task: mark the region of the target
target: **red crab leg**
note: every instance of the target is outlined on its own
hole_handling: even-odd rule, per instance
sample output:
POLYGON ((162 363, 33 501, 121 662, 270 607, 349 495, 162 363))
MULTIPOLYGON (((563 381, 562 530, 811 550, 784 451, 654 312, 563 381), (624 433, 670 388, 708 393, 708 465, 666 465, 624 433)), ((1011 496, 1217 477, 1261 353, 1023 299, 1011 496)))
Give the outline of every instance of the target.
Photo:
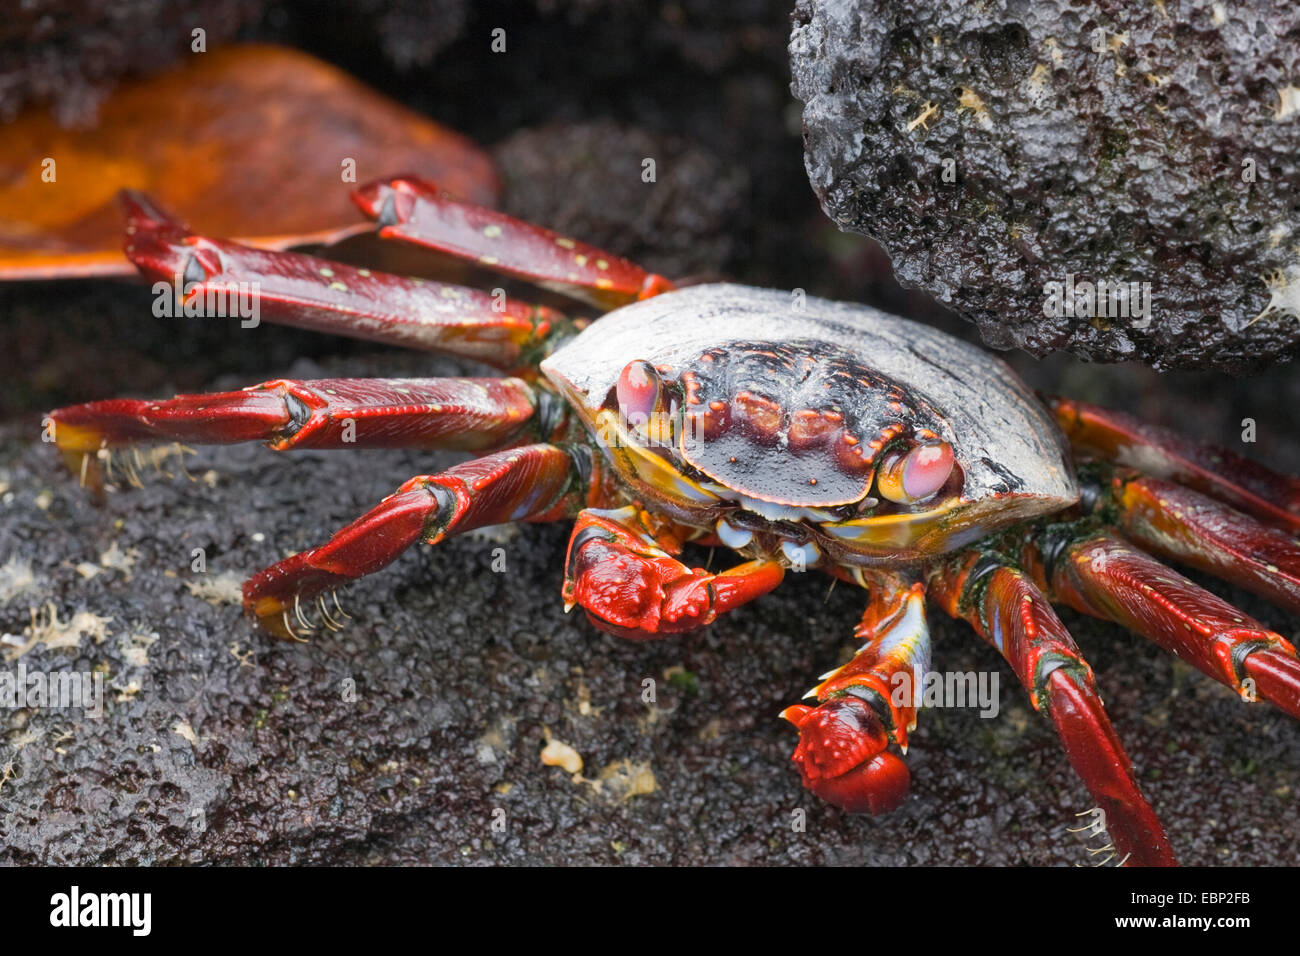
POLYGON ((807 695, 817 697, 819 706, 793 705, 780 713, 799 730, 799 741, 793 756, 805 786, 824 800, 851 812, 883 813, 895 808, 906 795, 911 777, 904 762, 886 749, 889 739, 884 726, 889 725, 895 741, 905 754, 908 731, 915 728, 916 700, 929 667, 930 641, 925 615, 924 585, 891 579, 876 589, 855 635, 867 642, 849 663, 824 675, 821 683, 807 695))
POLYGON ((1169 481, 1121 473, 1112 480, 1112 496, 1118 508, 1117 521, 1126 535, 1147 549, 1232 582, 1300 615, 1300 544, 1289 534, 1268 526, 1213 499, 1169 481))
POLYGON ((500 447, 508 441, 522 439, 536 410, 535 390, 518 379, 437 379, 326 379, 310 381, 275 380, 234 392, 182 395, 166 400, 112 399, 63 408, 51 413, 55 441, 70 468, 81 473, 83 484, 99 484, 99 451, 145 441, 221 444, 264 440, 272 449, 406 447, 477 450, 500 447))
POLYGON ((272 251, 194 235, 142 195, 126 191, 122 200, 128 215, 125 254, 147 278, 155 281, 158 295, 177 295, 193 314, 239 316, 246 326, 263 321, 474 359, 502 369, 516 368, 545 352, 548 336, 569 323, 556 311, 460 286, 376 272, 298 253, 272 251))
POLYGON ((720 615, 773 590, 783 578, 784 566, 773 560, 753 560, 716 574, 688 567, 668 552, 681 550, 675 530, 638 508, 630 506, 615 510, 586 509, 579 516, 570 540, 563 593, 567 609, 580 604, 594 625, 607 632, 634 640, 692 631, 710 624, 720 615))
POLYGON ((1229 450, 1194 442, 1170 430, 1146 423, 1124 413, 1062 398, 1047 400, 1069 441, 1081 452, 1134 468, 1153 477, 1174 479, 1292 533, 1300 533, 1300 479, 1276 473, 1229 450))
POLYGON ((433 183, 410 176, 370 183, 354 191, 353 197, 358 206, 381 224, 381 237, 398 239, 447 253, 607 308, 619 306, 672 289, 672 283, 620 257, 490 209, 445 198, 433 183))
MULTIPOLYGON (((243 587, 245 610, 264 627, 279 636, 297 638, 312 625, 303 613, 302 602, 346 582, 382 569, 418 540, 434 545, 450 536, 481 527, 520 520, 541 521, 555 520, 575 514, 585 501, 588 489, 584 474, 588 466, 557 445, 535 444, 501 451, 453 467, 441 473, 412 478, 373 509, 332 536, 326 543, 282 560, 248 579, 243 587)), ((321 604, 322 620, 331 624, 329 611, 321 604)))
POLYGON ((919 694, 930 660, 930 637, 926 620, 924 584, 899 582, 877 589, 855 632, 855 637, 865 642, 849 663, 827 673, 809 694, 822 701, 856 687, 877 695, 885 709, 891 734, 903 752, 907 751, 907 734, 916 727, 915 699, 919 694), (909 693, 897 694, 901 675, 905 675, 909 693))
POLYGON ((1116 622, 1144 636, 1235 691, 1250 702, 1259 696, 1300 719, 1300 662, 1291 643, 1226 602, 1119 539, 1104 534, 1069 545, 1053 565, 1049 581, 1053 596, 1082 612, 1116 622))
POLYGON ((967 553, 938 571, 930 583, 930 592, 950 615, 966 620, 1005 657, 1028 692, 1035 708, 1051 717, 1071 764, 1106 815, 1106 827, 1121 857, 1134 865, 1155 866, 1176 865, 1176 859, 1156 815, 1140 792, 1128 757, 1105 712, 1091 669, 1043 594, 1024 573, 989 555, 967 553))

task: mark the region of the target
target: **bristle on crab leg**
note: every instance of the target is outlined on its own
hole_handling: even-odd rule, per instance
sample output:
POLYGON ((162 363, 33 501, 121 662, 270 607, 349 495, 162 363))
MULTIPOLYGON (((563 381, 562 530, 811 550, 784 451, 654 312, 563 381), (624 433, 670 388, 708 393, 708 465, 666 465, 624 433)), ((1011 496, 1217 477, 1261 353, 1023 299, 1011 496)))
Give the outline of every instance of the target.
POLYGON ((244 323, 268 322, 474 359, 501 369, 517 368, 546 350, 551 333, 568 325, 568 319, 554 310, 462 286, 377 272, 299 253, 271 251, 193 234, 141 194, 124 192, 122 200, 128 215, 125 254, 144 276, 180 293, 181 304, 200 315, 238 318, 244 323))
POLYGON ((1279 635, 1156 560, 1112 536, 1102 535, 1070 544, 1054 563, 1049 584, 1054 596, 1082 612, 1116 622, 1144 636, 1230 688, 1249 701, 1265 699, 1300 719, 1300 661, 1293 646, 1279 635))
POLYGON ((411 175, 370 183, 354 191, 353 198, 359 207, 381 225, 381 236, 418 244, 582 299, 606 309, 648 297, 673 288, 672 283, 619 256, 487 208, 452 200, 441 194, 434 184, 411 175))
POLYGON ((268 623, 265 628, 276 635, 304 643, 309 636, 321 627, 336 633, 343 630, 345 621, 351 619, 351 615, 344 611, 338 598, 336 589, 331 589, 316 595, 314 601, 316 620, 312 620, 312 608, 304 609, 301 595, 296 595, 291 612, 287 606, 282 609, 278 627, 268 623))
POLYGON ((965 620, 1005 657, 1028 692, 1035 709, 1051 718, 1069 760, 1105 815, 1106 828, 1120 855, 1133 865, 1154 866, 1176 865, 1176 859, 1160 822, 1138 787, 1129 759, 1105 712, 1090 666, 1082 659, 1072 638, 1035 584, 1023 573, 989 554, 968 553, 952 560, 931 578, 930 593, 953 616, 965 620))
POLYGON ((1273 471, 1228 450, 1196 442, 1173 431, 1144 422, 1125 413, 1055 396, 1047 400, 1064 432, 1077 451, 1131 467, 1154 477, 1172 479, 1290 532, 1300 534, 1300 479, 1273 471))
POLYGON ((185 456, 195 453, 193 449, 177 442, 145 448, 134 447, 118 448, 108 445, 101 445, 97 449, 85 448, 61 449, 65 463, 78 477, 80 486, 99 493, 105 484, 118 485, 124 483, 135 488, 143 488, 142 473, 151 471, 168 479, 175 476, 166 466, 168 462, 174 459, 181 473, 193 480, 184 463, 185 456))
POLYGON ((535 444, 502 451, 457 465, 439 474, 414 477, 370 511, 332 536, 325 544, 283 559, 248 579, 243 586, 245 610, 266 629, 282 637, 301 638, 299 630, 311 627, 302 606, 323 592, 384 568, 418 540, 434 545, 449 536, 485 526, 520 520, 554 520, 574 514, 584 501, 584 469, 562 448, 545 444, 535 444))

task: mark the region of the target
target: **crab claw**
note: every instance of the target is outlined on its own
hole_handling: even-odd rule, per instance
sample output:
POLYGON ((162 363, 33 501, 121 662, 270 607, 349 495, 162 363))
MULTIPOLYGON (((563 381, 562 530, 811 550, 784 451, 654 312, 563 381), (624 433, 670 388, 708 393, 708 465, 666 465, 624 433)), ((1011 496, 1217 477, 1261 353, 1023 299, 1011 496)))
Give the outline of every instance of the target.
POLYGON ((822 799, 848 812, 879 814, 895 809, 907 794, 911 776, 904 762, 887 748, 889 738, 881 722, 866 702, 852 696, 830 698, 815 708, 799 704, 786 709, 781 715, 797 727, 800 739, 792 758, 799 769, 805 787, 822 799))
MULTIPOLYGON (((687 633, 712 623, 717 617, 774 589, 785 574, 781 564, 767 560, 748 561, 718 574, 687 566, 660 547, 644 528, 639 529, 620 522, 638 521, 636 509, 629 508, 616 511, 587 510, 582 513, 571 537, 563 592, 567 607, 581 605, 595 626, 614 635, 636 640, 652 639, 663 635, 687 633)), ((681 547, 677 542, 664 542, 670 547, 681 547)))
POLYGON ((582 606, 595 626, 614 634, 635 639, 645 639, 674 631, 680 626, 700 626, 712 621, 708 590, 703 581, 666 555, 640 556, 616 542, 589 539, 578 543, 570 562, 571 573, 566 585, 566 602, 582 606))

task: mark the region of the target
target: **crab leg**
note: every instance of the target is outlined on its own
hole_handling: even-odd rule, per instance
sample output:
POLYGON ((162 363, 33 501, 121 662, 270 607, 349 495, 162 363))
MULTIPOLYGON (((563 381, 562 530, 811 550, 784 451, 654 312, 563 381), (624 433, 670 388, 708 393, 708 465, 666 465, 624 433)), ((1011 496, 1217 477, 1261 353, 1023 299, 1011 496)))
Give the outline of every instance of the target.
POLYGON ((1117 522, 1127 536, 1151 551, 1232 582, 1296 613, 1300 613, 1300 545, 1293 536, 1264 524, 1213 499, 1172 482, 1130 474, 1116 474, 1111 483, 1112 497, 1117 507, 1117 522))
POLYGON ((1025 574, 992 555, 967 552, 938 571, 930 583, 930 592, 950 615, 966 620, 1008 660, 1039 713, 1046 713, 1054 723, 1068 758, 1105 815, 1107 829, 1122 859, 1135 865, 1176 865, 1176 859, 1156 815, 1139 790, 1129 759, 1105 712, 1091 669, 1043 594, 1025 574))
POLYGON ((850 691, 871 696, 879 703, 891 734, 903 752, 907 751, 907 734, 916 727, 916 702, 930 661, 930 638, 925 611, 925 587, 919 582, 890 581, 889 585, 877 588, 855 632, 855 637, 865 642, 849 663, 830 671, 808 695, 823 701, 850 691), (899 693, 904 681, 908 682, 907 693, 899 693))
POLYGON ((299 638, 298 630, 309 628, 301 610, 302 602, 336 586, 384 568, 418 540, 433 545, 452 535, 485 526, 521 520, 538 521, 558 520, 575 514, 587 498, 591 468, 590 459, 579 449, 569 450, 550 444, 533 444, 497 452, 456 466, 438 474, 414 477, 370 511, 332 536, 327 543, 284 559, 248 579, 243 586, 245 610, 265 628, 282 637, 299 638))
POLYGON ((79 452, 143 441, 159 440, 217 444, 262 440, 276 450, 296 448, 403 447, 474 449, 496 447, 513 436, 534 416, 538 402, 533 388, 516 378, 352 379, 273 380, 232 392, 179 395, 166 400, 112 399, 71 406, 51 412, 60 449, 79 452), (350 419, 356 426, 352 435, 345 428, 350 419))
POLYGON ((518 379, 370 379, 274 380, 234 392, 182 395, 166 400, 112 399, 63 408, 51 413, 55 441, 70 468, 82 475, 83 484, 99 485, 101 460, 114 447, 149 441, 222 444, 261 440, 274 449, 406 447, 477 450, 501 447, 508 442, 526 439, 539 402, 535 389, 518 379))
POLYGON ((185 309, 201 316, 212 313, 243 316, 245 322, 269 322, 478 360, 498 368, 512 369, 544 355, 552 335, 570 324, 554 310, 460 286, 372 271, 298 253, 272 251, 194 235, 145 197, 128 191, 121 196, 128 218, 125 254, 145 276, 165 286, 161 293, 174 292, 185 309))
POLYGON ((1259 696, 1300 719, 1300 661, 1292 644, 1234 607, 1117 538, 1103 534, 1069 544, 1053 563, 1048 582, 1054 597, 1084 613, 1111 620, 1145 636, 1251 701, 1259 696))
POLYGON ((370 183, 354 191, 353 199, 364 212, 379 222, 382 237, 402 240, 469 260, 503 273, 559 291, 607 309, 670 290, 673 283, 622 258, 550 230, 526 223, 494 210, 445 198, 433 183, 409 176, 370 183))
POLYGON ((580 603, 594 625, 606 632, 636 640, 692 631, 712 623, 718 616, 773 590, 783 578, 784 568, 778 561, 753 560, 716 574, 688 567, 671 555, 681 552, 682 542, 675 528, 632 505, 615 510, 586 509, 579 515, 569 544, 563 593, 567 610, 580 603))
POLYGON ((805 786, 823 799, 850 812, 883 813, 895 808, 906 795, 911 778, 904 762, 886 749, 890 734, 905 754, 908 732, 916 726, 916 700, 929 665, 930 641, 926 620, 924 585, 900 580, 882 581, 855 634, 866 642, 850 662, 822 676, 822 682, 806 696, 815 696, 820 703, 815 707, 799 704, 787 708, 780 714, 799 730, 799 742, 793 755, 805 786))
POLYGON ((1081 452, 1134 468, 1157 478, 1172 479, 1211 496, 1289 532, 1300 533, 1300 479, 1279 474, 1228 450, 1192 441, 1170 430, 1149 424, 1121 412, 1063 398, 1049 398, 1048 403, 1071 444, 1081 452))

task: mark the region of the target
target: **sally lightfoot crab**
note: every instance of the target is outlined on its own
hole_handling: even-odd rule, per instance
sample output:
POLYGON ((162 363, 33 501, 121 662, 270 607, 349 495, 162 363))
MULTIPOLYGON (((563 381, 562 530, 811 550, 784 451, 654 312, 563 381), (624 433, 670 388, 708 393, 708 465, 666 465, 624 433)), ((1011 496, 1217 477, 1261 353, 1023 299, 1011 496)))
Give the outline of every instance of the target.
POLYGON ((279 561, 244 583, 244 607, 263 628, 288 639, 341 623, 333 588, 386 566, 411 545, 509 521, 576 520, 566 559, 563 598, 604 631, 636 640, 690 632, 775 588, 789 570, 815 569, 868 590, 858 653, 782 714, 800 733, 794 759, 807 788, 848 811, 881 813, 898 805, 910 784, 902 754, 917 711, 895 692, 902 677, 919 685, 930 664, 925 597, 969 624, 1005 657, 1038 710, 1052 720, 1071 763, 1103 811, 1121 861, 1170 865, 1176 858, 1104 710, 1093 675, 1050 602, 1124 624, 1251 700, 1263 699, 1300 718, 1300 660, 1287 640, 1151 557, 1150 553, 1214 574, 1300 613, 1300 482, 1113 412, 1065 399, 1038 401, 1000 360, 931 328, 867 308, 735 285, 683 287, 583 243, 441 195, 432 184, 408 177, 366 185, 353 196, 386 238, 419 244, 561 292, 609 312, 593 323, 495 294, 193 235, 142 196, 127 194, 127 254, 144 275, 200 302, 229 289, 251 289, 266 320, 474 359, 510 374, 497 378, 275 380, 235 392, 84 404, 52 412, 55 441, 84 484, 97 486, 120 449, 146 442, 267 442, 273 449, 396 447, 469 450, 482 456, 412 480, 322 545, 279 561), (679 557, 687 542, 730 548, 744 560, 718 573, 688 566, 679 557))

